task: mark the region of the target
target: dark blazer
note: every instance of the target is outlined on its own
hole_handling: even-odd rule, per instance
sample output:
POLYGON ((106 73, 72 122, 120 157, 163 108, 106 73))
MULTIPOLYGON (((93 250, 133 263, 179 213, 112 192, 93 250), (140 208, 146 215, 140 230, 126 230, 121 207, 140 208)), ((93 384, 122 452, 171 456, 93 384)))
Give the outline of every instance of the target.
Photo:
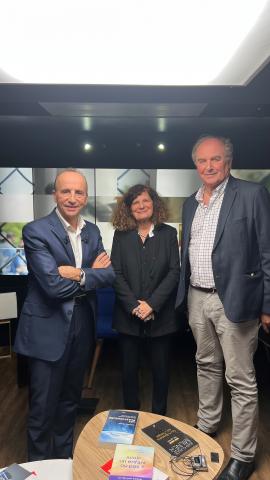
POLYGON ((75 266, 75 260, 69 238, 55 211, 49 215, 28 224, 23 228, 23 237, 28 269, 28 293, 21 312, 14 348, 15 352, 28 356, 45 360, 56 361, 62 356, 67 340, 74 304, 74 296, 86 291, 89 304, 95 314, 95 289, 111 285, 115 277, 112 267, 105 269, 91 269, 90 267, 98 254, 104 251, 99 230, 94 224, 87 222, 81 233, 82 247, 82 267, 85 272, 85 286, 81 288, 78 282, 63 278, 58 274, 58 266, 65 265, 75 266))
MULTIPOLYGON (((226 315, 231 322, 239 322, 251 319, 258 319, 261 313, 270 313, 270 195, 263 185, 236 179, 230 175, 225 191, 218 222, 212 254, 212 262, 215 284, 219 296, 223 304, 226 315)), ((198 205, 194 194, 186 200, 183 209, 183 221, 181 253, 182 261, 180 282, 177 296, 176 307, 180 307, 184 305, 189 285, 190 271, 189 257, 188 252, 191 227, 195 212, 198 205)))
MULTIPOLYGON (((180 267, 179 258, 179 251, 176 228, 163 224, 154 228, 154 240, 153 256, 149 265, 151 284, 151 293, 148 299, 144 298, 153 309, 155 314, 155 319, 151 321, 150 336, 159 336, 169 334, 179 329, 174 307, 179 276, 180 267)), ((140 296, 141 287, 140 282, 140 260, 138 246, 138 234, 135 230, 125 232, 115 231, 113 242, 111 257, 116 276, 114 285, 116 296, 113 325, 119 332, 132 335, 140 335, 140 330, 141 320, 131 314, 132 310, 138 305, 138 300, 140 296)))

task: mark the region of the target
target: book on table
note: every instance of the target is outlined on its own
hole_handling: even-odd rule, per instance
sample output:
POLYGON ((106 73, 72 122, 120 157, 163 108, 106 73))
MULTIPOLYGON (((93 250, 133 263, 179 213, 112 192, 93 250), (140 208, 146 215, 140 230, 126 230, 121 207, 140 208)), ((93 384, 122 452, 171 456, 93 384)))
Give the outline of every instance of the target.
POLYGON ((135 445, 129 445, 117 444, 114 455, 109 477, 109 480, 153 480, 153 475, 154 448, 150 447, 135 445))
MULTIPOLYGON (((169 480, 169 476, 165 473, 161 471, 161 470, 154 466, 153 467, 153 473, 152 480, 169 480)), ((104 464, 100 467, 105 474, 109 475, 111 470, 113 459, 112 457, 110 460, 109 460, 104 464)))
POLYGON ((146 427, 142 428, 142 432, 154 441, 170 455, 178 458, 186 455, 198 446, 198 442, 194 439, 167 421, 162 419, 146 427))
POLYGON ((24 468, 18 464, 14 463, 0 471, 0 480, 21 480, 33 478, 37 478, 39 477, 34 477, 34 473, 24 468))
POLYGON ((135 432, 137 422, 138 418, 138 412, 131 411, 125 410, 110 410, 105 423, 99 437, 99 441, 103 443, 111 443, 128 444, 132 444, 135 432))

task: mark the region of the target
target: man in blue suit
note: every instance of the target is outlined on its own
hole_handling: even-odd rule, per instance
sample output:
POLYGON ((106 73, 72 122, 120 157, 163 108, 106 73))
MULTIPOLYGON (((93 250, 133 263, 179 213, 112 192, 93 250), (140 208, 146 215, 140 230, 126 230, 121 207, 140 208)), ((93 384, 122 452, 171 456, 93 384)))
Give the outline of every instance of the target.
POLYGON ((176 307, 183 306, 187 298, 190 325, 197 345, 196 357, 199 398, 198 421, 196 427, 214 437, 220 421, 222 410, 223 361, 225 360, 225 376, 231 391, 231 397, 233 424, 230 461, 218 478, 222 480, 246 480, 254 469, 254 461, 257 439, 257 388, 253 361, 253 357, 257 347, 257 338, 259 319, 267 332, 270 327, 270 194, 262 185, 236 179, 230 175, 233 148, 229 139, 207 136, 199 139, 193 147, 192 156, 203 184, 199 190, 186 201, 183 208, 182 251, 182 267, 176 307))
POLYGON ((114 279, 114 274, 109 257, 104 250, 99 230, 95 225, 84 220, 80 214, 87 201, 87 185, 85 177, 78 171, 69 169, 62 172, 56 177, 54 197, 57 207, 50 215, 30 223, 23 228, 23 237, 29 275, 28 292, 20 317, 15 343, 15 351, 29 357, 30 369, 30 405, 28 421, 28 452, 29 460, 39 460, 51 458, 68 458, 72 456, 73 432, 77 407, 80 400, 84 374, 93 351, 95 335, 95 289, 110 285, 114 279))

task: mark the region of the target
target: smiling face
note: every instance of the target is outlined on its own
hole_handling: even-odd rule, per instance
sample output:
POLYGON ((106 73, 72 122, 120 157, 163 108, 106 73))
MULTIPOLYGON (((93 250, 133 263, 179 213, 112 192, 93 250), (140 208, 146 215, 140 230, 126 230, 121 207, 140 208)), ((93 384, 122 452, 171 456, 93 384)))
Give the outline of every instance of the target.
POLYGON ((81 211, 87 203, 88 196, 87 195, 87 185, 85 179, 79 172, 71 171, 65 171, 58 176, 56 181, 56 185, 54 194, 54 198, 57 205, 59 211, 65 220, 67 220, 72 226, 72 227, 76 228, 79 215, 81 211))
POLYGON ((153 202, 148 192, 144 191, 134 199, 131 205, 130 210, 131 208, 131 213, 135 219, 137 223, 151 221, 153 214, 153 202))
POLYGON ((203 183, 208 190, 212 191, 228 177, 230 170, 230 165, 226 157, 225 146, 219 139, 211 138, 207 139, 200 144, 195 152, 195 162, 198 173, 203 183))

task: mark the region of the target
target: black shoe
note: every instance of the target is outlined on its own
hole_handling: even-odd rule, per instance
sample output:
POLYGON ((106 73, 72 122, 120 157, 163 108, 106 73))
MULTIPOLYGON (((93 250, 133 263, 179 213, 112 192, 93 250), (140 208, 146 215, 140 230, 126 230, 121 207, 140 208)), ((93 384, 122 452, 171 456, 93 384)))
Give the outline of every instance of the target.
POLYGON ((212 438, 216 437, 217 433, 216 431, 212 432, 207 432, 203 430, 196 424, 195 426, 194 424, 194 428, 195 428, 204 433, 212 438))
POLYGON ((225 468, 218 477, 217 480, 247 480, 253 472, 255 468, 255 463, 254 461, 250 462, 246 462, 231 458, 225 468))

